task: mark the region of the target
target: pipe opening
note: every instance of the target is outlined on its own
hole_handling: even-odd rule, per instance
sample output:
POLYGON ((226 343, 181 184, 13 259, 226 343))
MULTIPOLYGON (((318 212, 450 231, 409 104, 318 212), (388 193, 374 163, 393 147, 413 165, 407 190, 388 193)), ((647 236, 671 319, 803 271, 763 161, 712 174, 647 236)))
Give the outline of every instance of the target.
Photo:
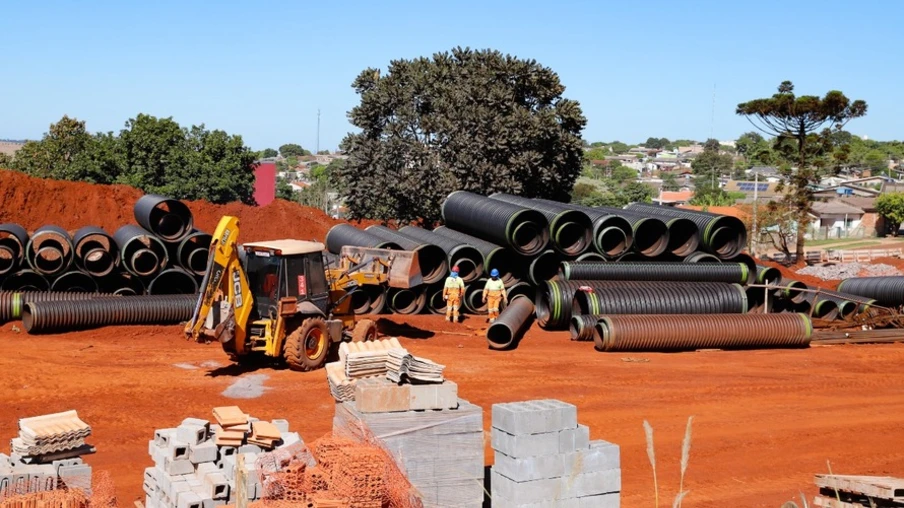
POLYGON ((63 292, 86 293, 95 293, 98 289, 97 284, 91 276, 82 272, 75 271, 64 274, 57 279, 51 286, 51 291, 63 292))
POLYGON ((479 274, 477 266, 471 258, 459 258, 455 263, 459 268, 459 276, 466 282, 478 278, 479 274))
POLYGON ((535 313, 538 322, 541 326, 545 326, 548 322, 550 317, 550 308, 549 295, 547 291, 541 290, 537 292, 535 302, 535 313))
POLYGON ((610 227, 602 230, 599 234, 597 240, 598 245, 601 251, 608 256, 612 257, 617 256, 625 252, 628 248, 628 237, 622 229, 614 227, 610 227))
POLYGON ((669 236, 669 251, 678 256, 686 256, 697 250, 699 243, 698 227, 694 222, 688 219, 676 219, 671 221, 668 228, 669 236))
POLYGON ((507 289, 508 302, 512 302, 516 297, 521 296, 527 297, 529 300, 533 301, 535 296, 535 290, 534 286, 525 282, 520 282, 507 289))
POLYGON ((187 256, 187 262, 185 268, 199 275, 205 274, 209 258, 209 254, 208 250, 199 248, 191 251, 187 256))
POLYGON ((838 307, 836 303, 830 300, 821 300, 816 302, 813 308, 813 316, 819 318, 826 318, 831 319, 837 316, 838 312, 838 307))
POLYGON ((715 230, 711 238, 710 244, 713 251, 722 257, 732 257, 738 253, 743 246, 739 244, 739 240, 737 234, 729 228, 725 227, 720 227, 715 230))
POLYGON ((371 298, 367 291, 362 289, 357 289, 349 296, 350 300, 350 306, 354 314, 365 314, 370 310, 371 298))
POLYGON ((180 216, 172 213, 167 213, 162 215, 157 222, 157 233, 162 237, 167 239, 181 237, 186 228, 186 224, 180 216))
POLYGON ((16 262, 16 257, 13 251, 8 247, 0 244, 0 274, 4 274, 14 269, 16 262))
POLYGON ((114 259, 108 250, 98 247, 88 252, 83 257, 83 268, 89 273, 97 277, 101 277, 110 273, 114 267, 114 259))
POLYGON ((446 310, 446 303, 442 296, 442 286, 429 294, 428 302, 427 303, 429 308, 432 313, 437 314, 444 314, 446 310))
POLYGON ((684 259, 684 262, 693 263, 721 263, 721 259, 711 254, 702 252, 696 252, 684 259))
POLYGON ((559 257, 552 251, 545 251, 531 261, 528 269, 529 277, 535 285, 540 285, 541 283, 552 279, 558 275, 559 263, 559 257))
POLYGON ((514 257, 511 252, 504 249, 497 249, 487 256, 485 269, 486 273, 496 268, 500 274, 500 278, 507 287, 516 282, 516 267, 518 262, 514 257))
POLYGON ((514 229, 511 239, 514 245, 515 249, 524 254, 529 255, 535 253, 544 247, 546 243, 544 239, 543 231, 533 222, 523 222, 514 229))
POLYGON ((578 316, 573 316, 570 321, 569 326, 569 331, 571 336, 571 340, 578 340, 582 337, 583 333, 583 320, 578 316))
POLYGON ((646 219, 636 224, 634 239, 635 250, 647 257, 656 257, 664 252, 668 246, 668 229, 664 222, 656 219, 646 219))
POLYGON ((118 289, 113 292, 114 295, 121 296, 136 296, 139 294, 132 288, 128 287, 124 287, 118 289))
POLYGON ((844 301, 837 304, 837 309, 839 314, 843 319, 847 320, 851 318, 856 312, 858 308, 858 304, 854 302, 850 301, 844 301))
POLYGON ((514 338, 514 334, 507 324, 499 322, 491 324, 487 331, 487 340, 496 348, 503 348, 511 345, 514 338))
POLYGON ((150 284, 147 291, 151 295, 170 295, 185 294, 189 295, 198 293, 198 284, 195 278, 190 274, 178 269, 171 269, 163 272, 155 278, 150 284))
POLYGON ((49 282, 40 274, 31 270, 22 270, 11 275, 4 280, 0 288, 7 291, 48 291, 50 287, 49 282))
POLYGON ((412 311, 415 306, 416 296, 414 292, 408 289, 401 289, 392 296, 391 307, 395 312, 404 314, 412 311))
POLYGON ((34 259, 35 269, 40 272, 46 274, 54 274, 65 268, 64 255, 60 246, 55 242, 45 242, 37 252, 34 259))
POLYGON ((433 245, 422 245, 416 249, 418 260, 421 270, 423 281, 426 284, 432 284, 442 279, 448 271, 448 262, 446 254, 441 248, 433 245))
POLYGON ((573 255, 583 252, 588 248, 591 241, 591 235, 589 230, 585 227, 577 223, 572 222, 568 222, 561 225, 556 232, 555 238, 556 244, 563 253, 573 255))
POLYGON ((149 276, 155 274, 159 267, 159 258, 154 252, 148 249, 139 249, 132 255, 130 263, 135 273, 141 276, 149 276))

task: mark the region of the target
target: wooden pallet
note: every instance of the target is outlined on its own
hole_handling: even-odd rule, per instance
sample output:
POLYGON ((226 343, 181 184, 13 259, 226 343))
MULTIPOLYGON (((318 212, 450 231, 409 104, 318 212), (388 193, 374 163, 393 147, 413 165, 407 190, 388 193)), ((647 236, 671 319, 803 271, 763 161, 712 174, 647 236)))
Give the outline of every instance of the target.
POLYGON ((818 506, 829 508, 841 508, 870 506, 870 500, 875 502, 876 506, 889 507, 904 507, 904 479, 889 477, 836 475, 816 475, 814 482, 820 489, 820 494, 813 502, 818 506), (836 498, 841 497, 841 502, 836 498))

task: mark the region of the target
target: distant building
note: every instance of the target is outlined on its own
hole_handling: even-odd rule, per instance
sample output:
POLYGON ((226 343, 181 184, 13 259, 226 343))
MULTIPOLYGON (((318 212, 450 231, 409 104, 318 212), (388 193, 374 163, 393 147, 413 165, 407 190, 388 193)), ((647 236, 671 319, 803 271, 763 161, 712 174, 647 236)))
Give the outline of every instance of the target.
POLYGON ((254 198, 258 206, 265 206, 273 202, 276 197, 276 181, 277 173, 276 164, 272 162, 263 162, 258 164, 255 170, 254 198))
POLYGON ((835 200, 827 202, 813 202, 810 215, 812 219, 809 229, 817 231, 817 238, 837 238, 849 236, 861 227, 861 223, 865 213, 862 209, 847 204, 839 200, 835 200))
POLYGON ((652 199, 654 204, 670 206, 685 205, 693 198, 694 192, 689 190, 685 191, 664 191, 660 190, 659 196, 652 199))
POLYGON ((745 198, 753 198, 755 194, 758 199, 763 199, 767 200, 780 196, 783 194, 777 191, 778 183, 765 181, 758 182, 750 181, 741 181, 729 180, 724 187, 725 192, 741 192, 745 194, 745 198))

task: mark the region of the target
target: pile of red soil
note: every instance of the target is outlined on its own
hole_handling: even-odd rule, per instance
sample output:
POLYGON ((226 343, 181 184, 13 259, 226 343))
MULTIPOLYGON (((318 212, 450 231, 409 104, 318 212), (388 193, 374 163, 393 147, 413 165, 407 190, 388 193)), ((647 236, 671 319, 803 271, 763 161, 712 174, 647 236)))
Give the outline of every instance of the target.
MULTIPOLYGON (((125 185, 104 185, 34 178, 18 172, 0 169, 0 223, 9 222, 18 223, 30 231, 47 224, 55 224, 72 232, 85 225, 99 226, 111 234, 120 226, 136 223, 133 212, 134 203, 144 194, 139 190, 125 185)), ((323 241, 329 228, 340 222, 331 218, 320 210, 281 200, 277 200, 266 206, 260 207, 234 203, 217 205, 202 201, 186 202, 194 216, 195 228, 211 234, 222 216, 231 215, 240 218, 241 242, 272 240, 286 238, 323 241)))
POLYGON ((874 259, 869 263, 875 265, 880 264, 889 265, 903 272, 904 272, 904 260, 896 257, 882 257, 874 259))

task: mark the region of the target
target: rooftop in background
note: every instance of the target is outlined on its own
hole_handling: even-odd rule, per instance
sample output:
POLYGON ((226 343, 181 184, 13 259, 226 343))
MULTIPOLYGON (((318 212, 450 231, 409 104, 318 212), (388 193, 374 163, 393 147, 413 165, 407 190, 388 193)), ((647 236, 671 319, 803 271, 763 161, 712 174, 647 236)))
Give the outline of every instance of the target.
POLYGON ((778 183, 745 181, 741 181, 729 180, 723 189, 728 192, 742 192, 751 197, 756 193, 757 198, 771 198, 782 194, 777 191, 778 183))
POLYGON ((698 211, 705 211, 711 213, 735 217, 743 220, 749 217, 747 213, 737 207, 715 206, 708 207, 704 210, 705 207, 692 205, 681 205, 677 207, 679 208, 698 211))
POLYGON ((694 192, 692 191, 661 191, 658 198, 653 198, 653 202, 656 203, 670 205, 678 205, 687 203, 691 199, 693 198, 694 192))
POLYGON ((817 216, 830 215, 862 215, 864 210, 850 205, 838 200, 832 200, 834 201, 822 202, 814 202, 812 206, 813 215, 817 216))

